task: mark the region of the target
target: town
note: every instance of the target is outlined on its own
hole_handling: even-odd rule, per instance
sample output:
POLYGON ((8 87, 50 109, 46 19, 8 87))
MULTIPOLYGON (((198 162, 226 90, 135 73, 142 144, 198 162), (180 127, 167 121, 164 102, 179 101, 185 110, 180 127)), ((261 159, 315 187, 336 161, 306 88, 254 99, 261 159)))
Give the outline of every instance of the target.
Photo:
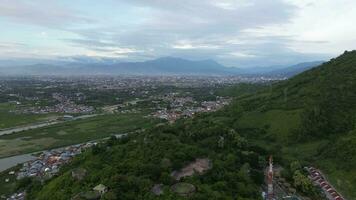
MULTIPOLYGON (((61 94, 57 93, 53 93, 51 97, 59 102, 59 103, 53 106, 46 106, 40 107, 42 106, 32 107, 26 108, 22 110, 17 110, 13 112, 19 113, 30 114, 39 114, 58 113, 79 114, 86 114, 94 112, 94 108, 91 106, 78 105, 76 104, 67 97, 61 94)), ((15 103, 19 105, 19 102, 15 103)))
MULTIPOLYGON (((38 156, 34 159, 27 162, 23 163, 21 168, 17 171, 12 171, 8 172, 9 175, 16 176, 16 179, 19 180, 24 178, 29 177, 35 178, 43 181, 49 179, 58 173, 61 166, 68 163, 77 155, 81 153, 87 149, 97 145, 97 142, 89 142, 81 144, 73 145, 67 147, 55 149, 38 153, 38 156)), ((1 196, 2 199, 13 200, 24 200, 26 195, 25 192, 18 192, 20 193, 15 193, 10 196, 7 199, 5 195, 1 196)), ((5 179, 5 183, 10 181, 9 179, 5 179)))
POLYGON ((205 101, 199 102, 195 101, 192 97, 177 97, 175 93, 169 94, 162 97, 155 98, 154 102, 158 105, 156 110, 151 116, 166 120, 171 123, 175 122, 178 119, 183 117, 184 118, 193 117, 195 114, 205 112, 212 112, 222 108, 227 105, 231 102, 231 98, 216 97, 216 101, 205 101), (159 101, 163 101, 168 106, 163 108, 159 106, 159 101))
POLYGON ((81 153, 86 149, 91 147, 97 143, 88 142, 88 143, 69 146, 70 147, 61 148, 43 152, 38 156, 36 160, 30 161, 23 164, 23 166, 17 174, 17 180, 21 179, 25 177, 50 178, 58 172, 59 168, 63 165, 67 163, 75 156, 81 153))

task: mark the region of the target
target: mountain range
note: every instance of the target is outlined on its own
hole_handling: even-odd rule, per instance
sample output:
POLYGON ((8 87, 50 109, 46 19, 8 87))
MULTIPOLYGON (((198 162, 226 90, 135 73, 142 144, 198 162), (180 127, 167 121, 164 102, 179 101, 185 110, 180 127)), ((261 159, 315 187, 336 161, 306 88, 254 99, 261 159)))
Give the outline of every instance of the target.
POLYGON ((245 68, 227 67, 218 63, 213 60, 200 60, 196 61, 173 57, 163 57, 158 59, 139 62, 115 62, 111 60, 99 61, 82 59, 69 61, 51 61, 47 60, 43 61, 28 61, 25 65, 26 61, 20 62, 4 61, 0 62, 0 74, 5 75, 192 75, 215 76, 240 75, 261 75, 289 77, 316 66, 320 65, 323 61, 307 62, 289 66, 275 66, 259 67, 245 68))

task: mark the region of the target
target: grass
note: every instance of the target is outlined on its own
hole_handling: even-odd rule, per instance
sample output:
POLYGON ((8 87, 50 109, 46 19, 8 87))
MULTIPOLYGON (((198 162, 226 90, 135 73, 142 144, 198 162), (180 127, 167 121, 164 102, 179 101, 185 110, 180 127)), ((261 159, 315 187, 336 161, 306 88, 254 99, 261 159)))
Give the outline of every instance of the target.
POLYGON ((183 195, 187 195, 195 191, 195 187, 191 184, 187 183, 178 183, 172 186, 172 190, 178 194, 183 195))
POLYGON ((16 126, 19 126, 36 122, 45 121, 46 121, 52 117, 53 117, 57 116, 53 114, 18 114, 12 113, 9 111, 13 110, 16 110, 16 105, 9 103, 0 103, 0 130, 16 126))
POLYGON ((24 131, 8 135, 0 136, 0 157, 5 157, 48 149, 75 144, 97 139, 101 139, 109 136, 115 134, 125 133, 137 130, 143 128, 147 128, 151 126, 155 123, 155 119, 144 118, 142 113, 138 113, 136 114, 112 114, 102 115, 86 119, 76 120, 54 125, 47 127, 24 131))
POLYGON ((246 113, 237 121, 238 127, 245 129, 254 128, 258 128, 265 129, 268 135, 274 136, 277 140, 282 141, 286 141, 291 131, 296 129, 299 125, 300 121, 300 110, 271 110, 265 112, 255 111, 246 113))
POLYGON ((289 161, 290 162, 294 161, 295 160, 305 161, 312 162, 314 163, 316 159, 319 155, 318 156, 318 151, 319 147, 324 145, 324 144, 328 142, 328 141, 324 139, 325 140, 321 140, 303 143, 296 144, 292 144, 287 146, 282 147, 281 152, 284 157, 284 159, 289 161))

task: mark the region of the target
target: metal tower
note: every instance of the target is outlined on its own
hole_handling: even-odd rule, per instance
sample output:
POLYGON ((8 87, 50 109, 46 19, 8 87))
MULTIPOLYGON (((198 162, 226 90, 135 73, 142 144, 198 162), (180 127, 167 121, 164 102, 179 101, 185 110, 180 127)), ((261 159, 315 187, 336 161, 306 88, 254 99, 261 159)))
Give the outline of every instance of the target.
POLYGON ((270 156, 269 159, 269 166, 267 174, 268 177, 266 178, 268 179, 267 182, 268 185, 266 186, 268 187, 267 194, 267 198, 268 200, 272 200, 274 199, 273 182, 273 163, 272 156, 270 156))

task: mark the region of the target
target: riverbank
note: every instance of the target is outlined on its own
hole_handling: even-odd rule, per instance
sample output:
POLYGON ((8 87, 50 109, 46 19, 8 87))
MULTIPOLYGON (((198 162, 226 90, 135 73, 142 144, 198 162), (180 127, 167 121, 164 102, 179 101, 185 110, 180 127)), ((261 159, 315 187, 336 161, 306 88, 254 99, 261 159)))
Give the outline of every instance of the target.
POLYGON ((26 154, 14 156, 5 158, 1 158, 0 161, 0 172, 2 172, 10 168, 22 163, 30 161, 36 159, 35 155, 34 157, 30 152, 30 154, 26 154))
POLYGON ((127 113, 120 113, 116 114, 108 114, 93 116, 83 119, 81 116, 80 120, 71 120, 67 122, 30 130, 0 136, 0 157, 6 157, 52 149, 81 143, 93 140, 97 140, 117 134, 131 132, 144 128, 145 129, 153 126, 160 121, 158 120, 144 117, 143 113, 133 113, 135 114, 127 113))
MULTIPOLYGON (((62 123, 69 122, 64 120, 58 120, 58 119, 54 121, 49 121, 40 123, 32 124, 16 127, 4 129, 0 131, 0 136, 5 135, 11 134, 23 131, 34 129, 41 128, 57 124, 62 123)), ((85 119, 99 115, 97 114, 92 114, 90 115, 83 115, 75 117, 73 117, 70 121, 74 120, 85 119)))

